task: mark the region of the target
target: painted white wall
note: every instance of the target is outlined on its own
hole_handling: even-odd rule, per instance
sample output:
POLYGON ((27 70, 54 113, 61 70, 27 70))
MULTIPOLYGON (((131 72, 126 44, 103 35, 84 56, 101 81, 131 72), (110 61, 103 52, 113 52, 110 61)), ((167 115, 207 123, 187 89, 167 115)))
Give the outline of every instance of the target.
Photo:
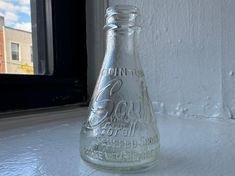
POLYGON ((222 72, 222 92, 224 108, 227 113, 231 118, 235 119, 235 74, 235 25, 234 20, 235 22, 235 1, 233 0, 225 0, 223 1, 221 0, 221 11, 223 12, 221 16, 222 26, 222 42, 221 40, 222 46, 221 44, 222 49, 221 58, 222 64, 221 68, 222 72))
POLYGON ((140 53, 142 66, 144 70, 151 98, 157 112, 167 113, 176 116, 190 116, 215 117, 232 118, 232 115, 235 110, 235 31, 235 0, 150 0, 109 0, 109 5, 124 4, 131 4, 139 7, 141 14, 142 21, 141 46, 140 53))

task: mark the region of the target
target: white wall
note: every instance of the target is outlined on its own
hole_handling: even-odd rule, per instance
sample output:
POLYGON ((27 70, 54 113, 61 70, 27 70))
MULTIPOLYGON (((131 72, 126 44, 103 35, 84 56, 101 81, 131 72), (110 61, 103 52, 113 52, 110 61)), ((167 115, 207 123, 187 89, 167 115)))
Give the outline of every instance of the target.
POLYGON ((222 39, 221 44, 222 42, 222 48, 221 59, 222 63, 221 67, 222 73, 222 92, 224 108, 228 114, 231 118, 235 119, 234 114, 235 116, 235 62, 235 1, 233 0, 223 0, 225 1, 221 1, 221 11, 223 12, 221 16, 222 26, 222 39))
POLYGON ((215 117, 232 118, 232 114, 235 113, 235 15, 235 0, 135 0, 109 0, 109 5, 122 4, 131 4, 139 7, 141 13, 143 29, 141 35, 141 62, 145 73, 150 95, 156 111, 169 114, 176 116, 190 116, 215 117))

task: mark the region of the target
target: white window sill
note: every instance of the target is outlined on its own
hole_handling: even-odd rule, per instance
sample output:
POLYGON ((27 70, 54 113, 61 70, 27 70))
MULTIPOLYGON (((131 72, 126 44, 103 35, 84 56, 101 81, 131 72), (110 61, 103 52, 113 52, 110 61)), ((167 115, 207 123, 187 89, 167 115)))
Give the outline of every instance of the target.
MULTIPOLYGON (((87 108, 79 108, 81 109, 66 110, 48 113, 44 113, 19 117, 12 119, 0 119, 0 175, 3 176, 96 176, 123 175, 121 174, 113 174, 100 172, 89 167, 80 159, 79 150, 79 134, 81 125, 86 117, 87 108)), ((200 119, 185 119, 165 117, 158 117, 158 126, 161 137, 161 157, 159 165, 146 172, 134 175, 149 176, 189 176, 193 175, 204 176, 234 176, 235 170, 234 164, 235 162, 235 121, 227 121, 200 119)))

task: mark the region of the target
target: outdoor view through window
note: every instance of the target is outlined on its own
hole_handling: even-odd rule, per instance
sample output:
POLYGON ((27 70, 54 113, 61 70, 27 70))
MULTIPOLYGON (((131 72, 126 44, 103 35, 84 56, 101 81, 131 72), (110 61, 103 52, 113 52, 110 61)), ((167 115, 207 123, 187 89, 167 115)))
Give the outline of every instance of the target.
POLYGON ((33 55, 32 38, 31 19, 30 0, 0 0, 0 73, 3 74, 5 73, 10 74, 34 74, 34 62, 33 55))

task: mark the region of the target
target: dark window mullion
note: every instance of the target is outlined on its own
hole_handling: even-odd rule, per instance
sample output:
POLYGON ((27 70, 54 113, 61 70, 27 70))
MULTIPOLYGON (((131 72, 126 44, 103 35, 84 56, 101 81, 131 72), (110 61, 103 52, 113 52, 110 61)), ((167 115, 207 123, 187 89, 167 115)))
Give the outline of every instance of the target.
POLYGON ((71 0, 66 1, 48 0, 31 0, 32 18, 32 22, 37 21, 32 26, 33 44, 34 64, 39 66, 35 68, 36 73, 48 73, 52 75, 16 75, 0 74, 0 95, 1 99, 0 104, 0 111, 45 107, 67 104, 73 103, 84 102, 86 98, 86 71, 87 67, 86 48, 85 13, 85 0, 79 1, 79 6, 71 0), (80 30, 77 30, 75 22, 79 23, 80 30), (54 62, 54 72, 51 74, 52 65, 54 62), (52 16, 48 18, 45 14, 48 14, 52 12, 52 16), (51 11, 50 10, 50 2, 52 2, 51 11), (42 67, 47 68, 43 71, 42 67), (53 22, 53 30, 52 27, 52 20, 53 22))

